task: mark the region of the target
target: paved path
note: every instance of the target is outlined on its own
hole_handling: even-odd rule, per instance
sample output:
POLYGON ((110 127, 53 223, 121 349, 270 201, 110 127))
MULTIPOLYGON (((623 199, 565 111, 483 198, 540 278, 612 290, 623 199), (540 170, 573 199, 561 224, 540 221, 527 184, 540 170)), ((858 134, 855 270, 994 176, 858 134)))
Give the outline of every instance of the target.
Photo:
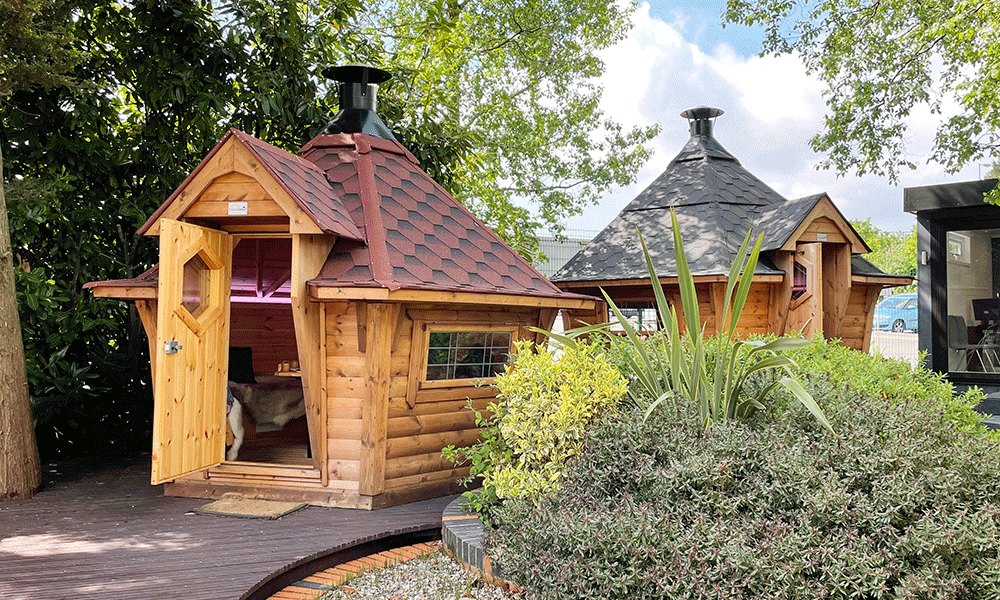
POLYGON ((46 487, 30 501, 0 502, 0 597, 6 600, 117 599, 235 600, 261 580, 286 565, 316 553, 349 542, 418 527, 440 526, 442 511, 451 498, 436 499, 375 511, 311 507, 275 521, 194 515, 191 511, 208 500, 163 497, 162 486, 149 486, 149 460, 147 456, 138 463, 121 466, 70 465, 70 469, 46 467, 46 487))

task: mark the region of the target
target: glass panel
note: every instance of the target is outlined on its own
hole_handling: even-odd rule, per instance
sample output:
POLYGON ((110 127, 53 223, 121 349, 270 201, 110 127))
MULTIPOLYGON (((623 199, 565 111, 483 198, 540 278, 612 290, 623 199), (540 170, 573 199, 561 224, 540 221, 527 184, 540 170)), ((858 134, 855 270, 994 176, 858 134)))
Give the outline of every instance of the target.
POLYGON ((183 271, 183 281, 182 304, 196 319, 207 307, 207 297, 209 288, 211 271, 200 256, 197 254, 184 264, 183 271))
POLYGON ((427 381, 437 381, 451 379, 474 379, 492 376, 503 371, 509 357, 512 337, 512 332, 466 331, 456 332, 431 332, 429 336, 427 381))
POLYGON ((793 285, 791 297, 792 301, 804 295, 807 291, 807 276, 808 272, 806 266, 796 261, 793 268, 793 285))
POLYGON ((950 372, 1000 373, 1000 336, 997 331, 1000 324, 1000 235, 1000 229, 951 231, 947 233, 947 321, 948 367, 950 372))

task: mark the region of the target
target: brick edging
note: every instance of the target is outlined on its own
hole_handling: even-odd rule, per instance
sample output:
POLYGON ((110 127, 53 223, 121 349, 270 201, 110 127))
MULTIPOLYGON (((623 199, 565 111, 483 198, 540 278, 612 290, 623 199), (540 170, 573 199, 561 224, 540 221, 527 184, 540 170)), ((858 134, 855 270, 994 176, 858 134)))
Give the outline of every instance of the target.
POLYGON ((405 562, 436 552, 439 548, 439 542, 428 542, 388 550, 353 560, 313 574, 300 581, 288 586, 269 597, 269 600, 313 600, 332 587, 342 586, 349 579, 366 572, 405 562))

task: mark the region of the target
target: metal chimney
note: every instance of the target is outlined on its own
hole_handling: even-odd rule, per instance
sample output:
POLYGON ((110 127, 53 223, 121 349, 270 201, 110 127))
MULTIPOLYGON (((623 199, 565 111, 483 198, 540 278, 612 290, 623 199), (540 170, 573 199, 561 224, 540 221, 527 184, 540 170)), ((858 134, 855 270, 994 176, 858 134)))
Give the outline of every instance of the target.
POLYGON ((713 131, 714 119, 724 113, 723 109, 702 106, 689 109, 681 113, 681 116, 689 120, 691 136, 699 136, 712 137, 713 131))
POLYGON ((391 140, 396 140, 388 128, 376 114, 377 96, 377 85, 391 79, 391 73, 365 64, 348 64, 324 69, 321 73, 326 77, 338 81, 339 100, 340 110, 331 122, 327 124, 322 132, 327 134, 346 133, 363 133, 391 140))

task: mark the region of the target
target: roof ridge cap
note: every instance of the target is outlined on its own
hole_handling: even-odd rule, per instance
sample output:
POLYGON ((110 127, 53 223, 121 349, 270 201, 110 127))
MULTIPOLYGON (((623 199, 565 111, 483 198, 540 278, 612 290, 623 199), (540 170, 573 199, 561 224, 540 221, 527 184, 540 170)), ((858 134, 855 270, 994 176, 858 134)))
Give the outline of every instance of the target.
POLYGON ((373 281, 386 288, 392 290, 399 287, 394 280, 392 266, 389 260, 387 238, 384 224, 381 214, 381 205, 375 179, 375 167, 370 156, 370 146, 368 152, 362 152, 358 148, 358 160, 354 162, 359 178, 359 188, 358 195, 361 202, 365 231, 365 243, 368 248, 369 260, 369 267, 373 281))

